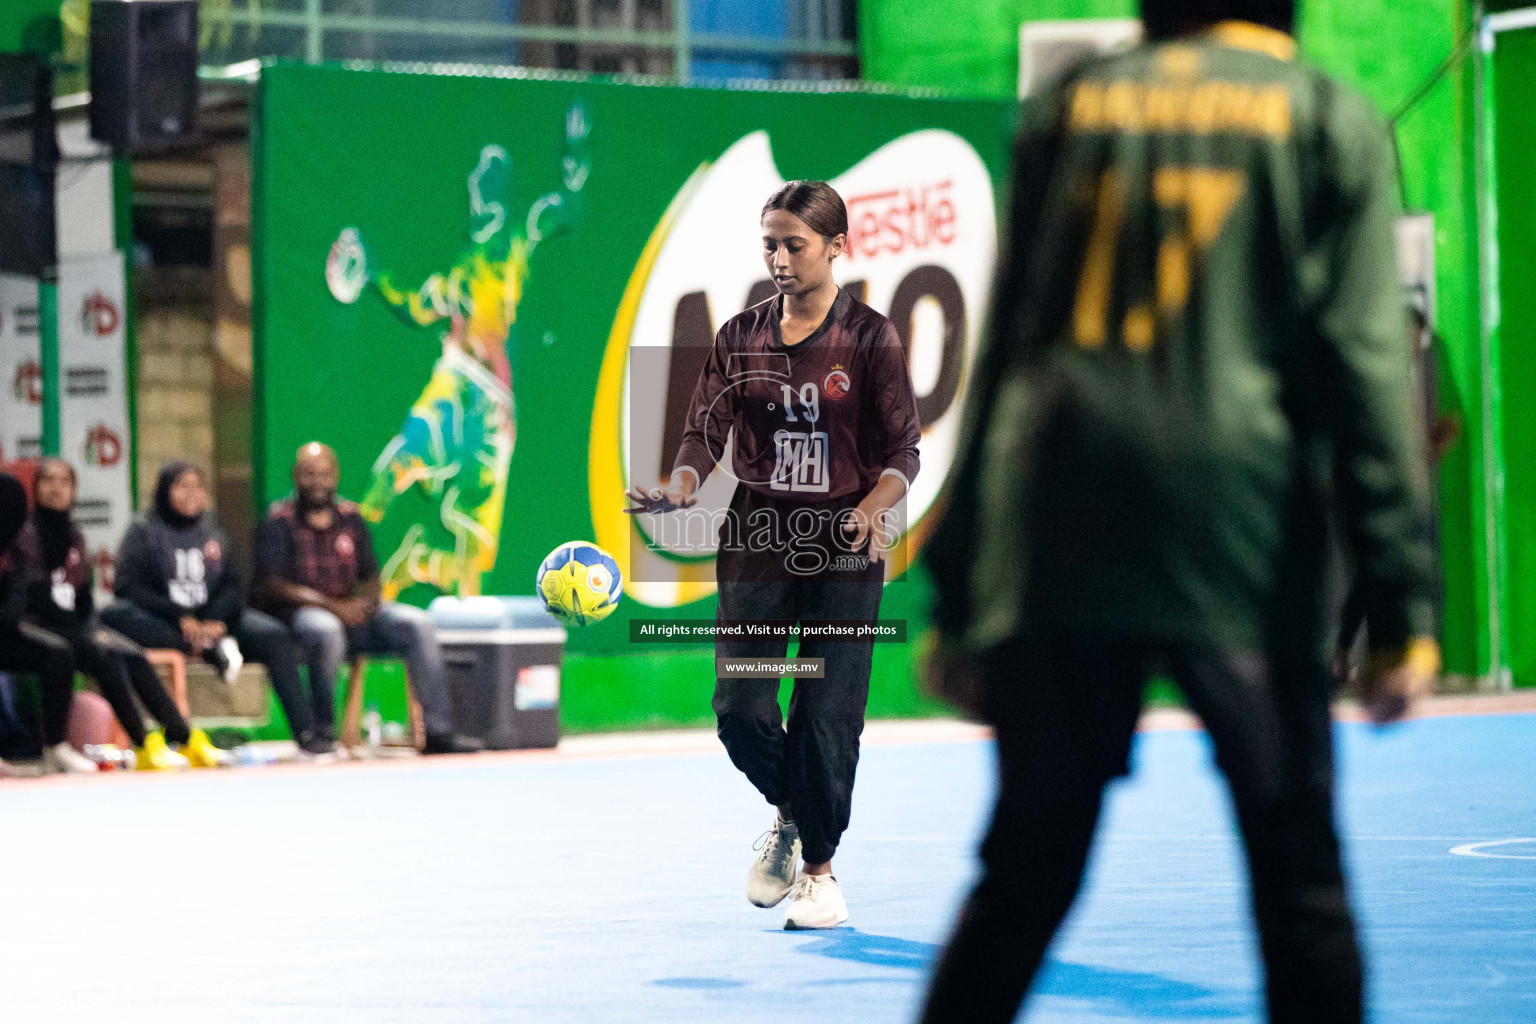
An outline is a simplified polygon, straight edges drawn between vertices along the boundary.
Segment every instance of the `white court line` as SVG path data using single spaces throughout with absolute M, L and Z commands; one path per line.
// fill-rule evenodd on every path
M 1492 859 L 1505 859 L 1536 860 L 1536 853 L 1528 854 L 1483 853 L 1484 848 L 1504 846 L 1515 844 L 1529 844 L 1536 843 L 1536 838 L 1511 838 L 1507 839 L 1464 844 L 1453 848 L 1448 852 L 1453 855 Z

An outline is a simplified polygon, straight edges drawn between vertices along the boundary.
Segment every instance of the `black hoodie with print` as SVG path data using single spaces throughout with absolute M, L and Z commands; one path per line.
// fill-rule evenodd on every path
M 197 471 L 189 462 L 171 462 L 162 469 L 157 484 L 152 508 L 127 530 L 117 558 L 114 585 L 114 595 L 172 624 L 189 615 L 201 621 L 220 621 L 232 627 L 243 609 L 240 580 L 229 556 L 229 539 L 210 511 L 190 518 L 177 513 L 170 503 L 170 488 L 184 473 Z

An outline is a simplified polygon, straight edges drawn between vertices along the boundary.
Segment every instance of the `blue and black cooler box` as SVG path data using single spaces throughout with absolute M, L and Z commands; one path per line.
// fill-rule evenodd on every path
M 536 597 L 444 597 L 435 598 L 429 608 L 441 647 L 453 708 L 454 730 L 460 734 L 482 740 L 488 749 L 550 748 L 556 746 L 560 737 L 559 714 L 560 673 L 567 632 Z

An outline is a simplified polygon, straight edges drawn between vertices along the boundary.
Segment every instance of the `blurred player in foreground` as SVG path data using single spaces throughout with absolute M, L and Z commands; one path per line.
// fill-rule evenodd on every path
M 988 345 L 976 373 L 968 433 L 946 518 L 927 550 L 939 590 L 933 683 L 995 724 L 1001 789 L 982 855 L 985 871 L 938 966 L 922 1019 L 970 1024 L 1011 1021 L 1079 887 L 1107 782 L 1125 773 L 1146 679 L 1156 670 L 1172 675 L 1211 735 L 1246 845 L 1272 1022 L 1360 1022 L 1363 974 L 1333 820 L 1326 500 L 1337 452 L 1339 509 L 1362 581 L 1372 650 L 1361 699 L 1378 724 L 1401 717 L 1439 669 L 1430 623 L 1425 467 L 1411 405 L 1404 308 L 1394 268 L 1393 224 L 1398 211 L 1391 139 L 1366 100 L 1295 62 L 1289 0 L 1143 0 L 1148 46 L 1085 64 L 1027 110 L 1014 159 L 1013 208 Z

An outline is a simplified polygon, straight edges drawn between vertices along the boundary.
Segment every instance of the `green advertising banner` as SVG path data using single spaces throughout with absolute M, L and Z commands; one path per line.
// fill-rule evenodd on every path
M 764 199 L 787 179 L 830 180 L 848 202 L 852 235 L 837 280 L 895 320 L 906 346 L 923 417 L 922 470 L 907 501 L 908 552 L 919 547 L 952 455 L 965 377 L 985 313 L 1014 106 L 1007 102 L 934 100 L 862 93 L 719 90 L 482 75 L 437 75 L 278 64 L 263 71 L 259 93 L 253 207 L 256 289 L 256 495 L 267 502 L 288 494 L 292 453 L 309 439 L 331 443 L 341 457 L 343 494 L 358 501 L 373 524 L 388 593 L 419 604 L 438 593 L 532 594 L 539 561 L 561 542 L 591 539 L 615 555 L 625 576 L 626 599 L 613 617 L 571 633 L 571 651 L 592 656 L 659 655 L 630 644 L 629 619 L 713 615 L 710 560 L 660 543 L 621 511 L 626 485 L 654 485 L 670 465 L 680 430 L 678 399 L 698 376 L 698 357 L 724 319 L 770 295 L 757 220 Z M 916 571 L 888 587 L 882 618 L 910 620 L 917 637 L 927 591 Z M 718 470 L 701 492 L 705 504 L 727 502 L 734 481 Z M 905 648 L 876 656 L 890 663 L 905 680 Z

